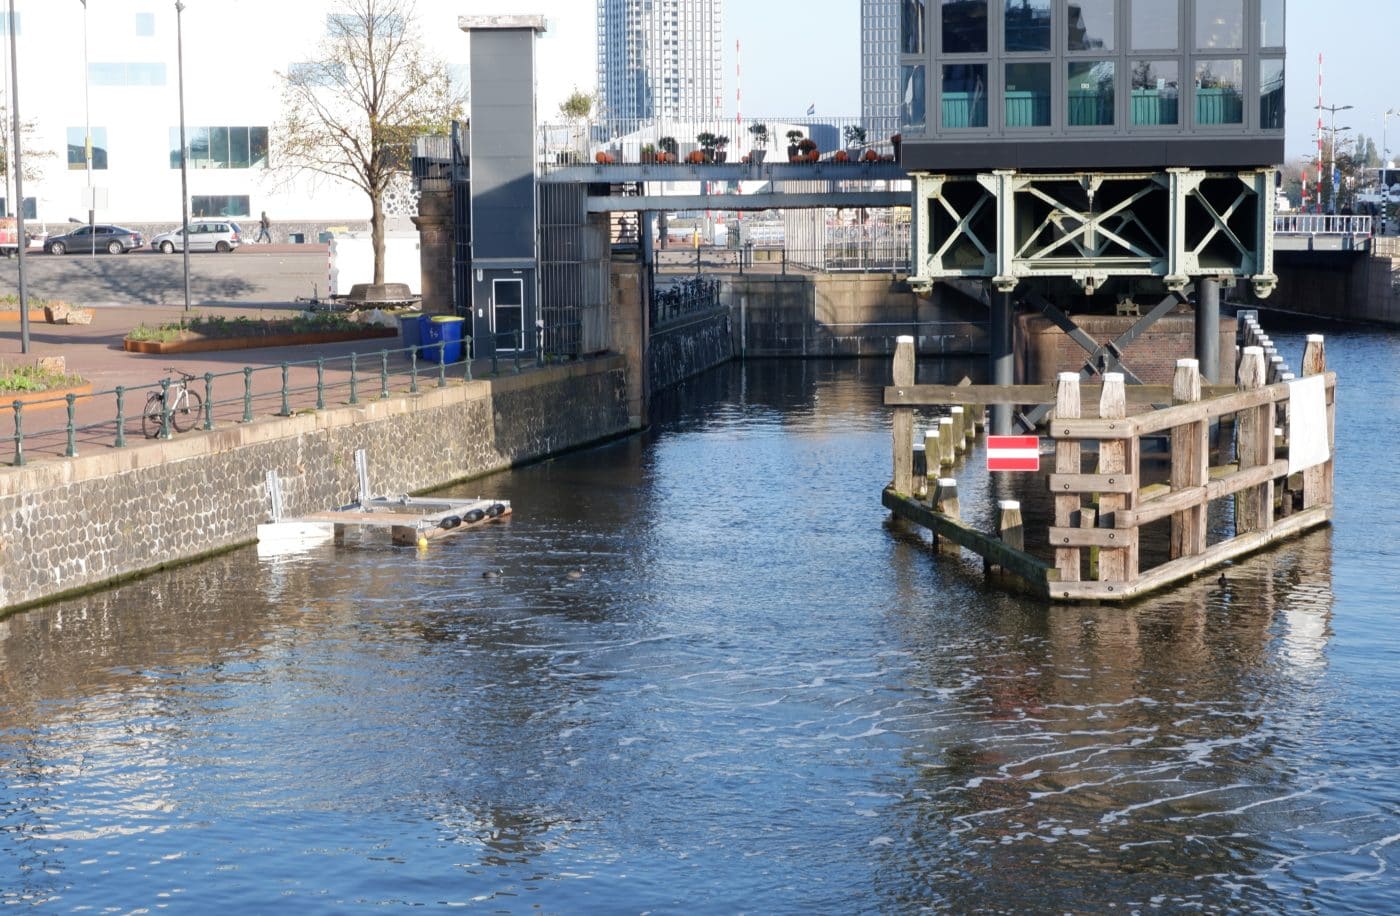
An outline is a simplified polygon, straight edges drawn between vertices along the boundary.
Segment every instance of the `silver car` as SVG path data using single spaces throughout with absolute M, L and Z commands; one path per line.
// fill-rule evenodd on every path
M 241 243 L 241 228 L 237 223 L 224 219 L 199 219 L 189 222 L 190 251 L 211 251 L 226 253 L 235 250 Z M 157 235 L 150 242 L 154 249 L 167 254 L 184 249 L 183 228 L 177 228 L 171 231 Z

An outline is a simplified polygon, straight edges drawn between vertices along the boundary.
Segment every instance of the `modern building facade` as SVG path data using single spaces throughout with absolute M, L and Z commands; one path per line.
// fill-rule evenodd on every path
M 920 0 L 861 0 L 861 118 L 871 139 L 886 137 L 897 128 L 900 110 L 900 32 L 902 19 L 901 5 L 915 5 Z
M 333 0 L 242 0 L 221 4 L 187 2 L 179 16 L 171 0 L 90 1 L 15 0 L 19 106 L 22 121 L 27 215 L 55 231 L 71 220 L 88 221 L 89 186 L 96 189 L 96 221 L 152 226 L 177 224 L 181 218 L 179 58 L 183 51 L 184 109 L 191 214 L 256 220 L 264 210 L 285 235 L 287 225 L 360 226 L 369 218 L 369 202 L 362 190 L 326 176 L 292 175 L 279 170 L 275 127 L 282 111 L 280 76 L 314 59 L 326 31 Z M 457 26 L 457 8 L 437 3 L 418 5 L 418 31 L 426 48 L 465 77 L 467 40 Z M 0 16 L 6 136 L 16 88 L 11 84 L 8 17 Z M 392 203 L 397 214 L 412 212 L 411 182 L 405 182 L 405 197 Z M 7 175 L 6 203 L 13 213 L 13 179 Z M 91 171 L 86 149 L 91 136 Z
M 598 0 L 598 77 L 600 116 L 615 122 L 663 119 L 692 120 L 719 120 L 723 111 L 723 0 Z

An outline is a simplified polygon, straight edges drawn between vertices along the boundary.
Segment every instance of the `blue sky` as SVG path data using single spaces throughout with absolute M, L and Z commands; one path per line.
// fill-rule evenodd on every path
M 814 103 L 822 116 L 856 116 L 859 112 L 860 86 L 859 0 L 727 0 L 725 7 L 726 49 L 726 110 L 732 115 L 735 102 L 735 41 L 742 42 L 742 111 L 745 116 L 798 116 Z M 1317 57 L 1324 52 L 1324 102 L 1329 105 L 1353 105 L 1355 109 L 1337 114 L 1337 125 L 1382 141 L 1382 113 L 1388 109 L 1400 110 L 1400 79 L 1388 37 L 1400 8 L 1400 0 L 1291 0 L 1288 5 L 1288 156 L 1304 156 L 1314 149 L 1317 99 Z M 574 86 L 592 92 L 596 82 L 596 0 L 466 0 L 456 13 L 539 13 L 546 16 L 550 30 L 540 43 L 540 116 L 547 117 Z M 1391 117 L 1385 134 L 1395 158 L 1400 158 L 1400 117 Z M 441 0 L 423 0 L 422 13 Z

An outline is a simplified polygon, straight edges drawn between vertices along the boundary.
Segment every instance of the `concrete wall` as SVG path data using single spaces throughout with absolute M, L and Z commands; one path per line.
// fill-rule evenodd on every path
M 628 394 L 624 361 L 614 356 L 546 368 L 526 374 L 425 390 L 416 396 L 398 397 L 287 418 L 272 418 L 71 459 L 37 462 L 0 473 L 0 612 L 96 586 L 249 542 L 271 511 L 264 483 L 269 469 L 280 474 L 287 516 L 345 505 L 357 495 L 352 453 L 366 449 L 373 492 L 389 495 L 431 489 L 629 431 Z
M 729 309 L 721 308 L 716 310 L 684 318 L 653 329 L 648 354 L 650 391 L 655 392 L 728 361 L 734 357 L 733 342 Z
M 1058 371 L 1079 371 L 1089 357 L 1089 353 L 1057 326 L 1041 315 L 1023 313 L 1017 316 L 1016 341 L 1017 381 L 1026 384 L 1046 384 L 1055 382 Z M 1121 362 L 1146 384 L 1171 384 L 1177 359 L 1195 356 L 1195 314 L 1189 310 L 1165 315 L 1125 349 L 1121 356 Z M 1077 325 L 1100 344 L 1108 344 L 1132 327 L 1139 318 L 1131 316 L 1072 315 Z M 1236 321 L 1232 318 L 1220 321 L 1220 369 L 1223 383 L 1233 383 L 1235 372 L 1235 345 Z
M 912 333 L 917 339 L 919 356 L 960 355 L 986 352 L 986 309 L 961 302 L 957 295 L 941 287 L 933 298 L 917 297 L 905 284 L 886 275 L 850 274 L 746 276 L 725 279 L 720 298 L 730 307 L 735 335 L 734 352 L 749 356 L 885 356 L 893 353 L 896 337 Z
M 1344 320 L 1400 325 L 1400 295 L 1394 285 L 1400 265 L 1400 260 L 1387 256 L 1370 256 L 1341 252 L 1277 252 L 1275 258 L 1275 272 L 1279 278 L 1278 286 L 1270 297 L 1260 300 L 1249 298 L 1241 290 L 1240 297 L 1254 307 Z

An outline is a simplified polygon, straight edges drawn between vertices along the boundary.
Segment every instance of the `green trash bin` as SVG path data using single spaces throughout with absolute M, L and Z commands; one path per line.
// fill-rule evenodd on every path
M 430 359 L 447 363 L 457 363 L 463 360 L 463 331 L 466 319 L 458 316 L 441 315 L 432 317 L 432 324 L 436 326 L 436 336 L 441 340 L 440 347 L 433 348 L 440 352 L 431 355 Z

